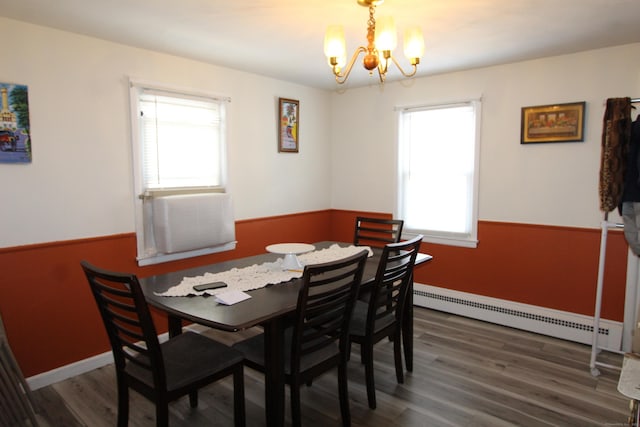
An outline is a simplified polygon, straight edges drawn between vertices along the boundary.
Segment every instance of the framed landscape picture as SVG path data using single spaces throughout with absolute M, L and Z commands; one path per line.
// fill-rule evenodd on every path
M 584 140 L 584 124 L 585 102 L 574 102 L 561 104 L 537 106 L 523 107 L 521 117 L 521 144 L 534 143 L 559 142 L 578 142 Z
M 279 98 L 279 125 L 278 148 L 278 152 L 299 152 L 299 123 L 300 119 L 299 114 L 299 101 L 290 99 Z

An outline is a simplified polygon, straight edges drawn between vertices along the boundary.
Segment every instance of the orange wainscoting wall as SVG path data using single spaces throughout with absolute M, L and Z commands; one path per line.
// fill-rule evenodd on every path
M 96 307 L 79 266 L 80 260 L 85 259 L 105 268 L 136 273 L 139 277 L 262 253 L 266 245 L 279 242 L 312 242 L 325 240 L 352 241 L 355 216 L 360 215 L 391 217 L 385 214 L 337 210 L 328 210 L 273 217 L 236 221 L 237 248 L 233 251 L 141 268 L 135 262 L 135 237 L 133 233 L 0 249 L 0 308 L 12 348 L 24 373 L 28 377 L 70 364 L 109 351 L 109 345 Z M 490 222 L 479 223 L 479 245 L 477 250 L 424 243 L 423 251 L 434 255 L 434 260 L 416 270 L 414 281 L 467 292 L 588 315 L 593 314 L 600 236 L 600 230 Z M 611 232 L 609 239 L 602 314 L 604 318 L 622 321 L 623 311 L 627 246 L 621 233 Z M 153 311 L 159 333 L 166 332 L 166 318 L 161 313 Z

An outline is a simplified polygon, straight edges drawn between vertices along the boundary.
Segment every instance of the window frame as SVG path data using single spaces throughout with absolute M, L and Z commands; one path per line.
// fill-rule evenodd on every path
M 408 160 L 406 152 L 406 144 L 403 140 L 403 114 L 420 111 L 441 109 L 464 106 L 472 106 L 475 116 L 474 151 L 471 191 L 471 200 L 468 205 L 471 219 L 470 229 L 468 233 L 456 233 L 443 231 L 422 229 L 413 227 L 406 222 L 402 234 L 423 234 L 425 242 L 454 246 L 476 248 L 478 244 L 478 208 L 480 155 L 481 141 L 482 107 L 481 98 L 430 104 L 423 104 L 396 108 L 397 116 L 397 154 L 397 196 L 394 215 L 399 218 L 404 218 L 405 177 L 407 168 L 406 164 Z
M 149 246 L 147 243 L 152 226 L 149 221 L 145 221 L 144 201 L 150 201 L 155 197 L 173 195 L 211 193 L 225 193 L 229 192 L 228 175 L 228 160 L 227 149 L 228 139 L 229 107 L 225 108 L 223 123 L 223 139 L 221 143 L 220 155 L 221 183 L 216 186 L 204 186 L 172 187 L 145 189 L 143 172 L 144 148 L 139 121 L 140 104 L 139 99 L 144 90 L 172 95 L 178 97 L 204 99 L 227 104 L 231 101 L 230 97 L 184 88 L 130 78 L 129 83 L 131 130 L 132 167 L 133 174 L 136 245 L 137 250 L 136 259 L 139 266 L 151 265 L 176 260 L 214 253 L 235 248 L 235 242 L 230 244 L 214 248 L 206 248 L 168 254 L 157 253 L 152 255 L 148 251 Z

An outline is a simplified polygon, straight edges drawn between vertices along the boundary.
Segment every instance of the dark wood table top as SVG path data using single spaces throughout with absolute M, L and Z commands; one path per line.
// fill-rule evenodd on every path
M 227 306 L 216 302 L 213 296 L 199 296 L 171 297 L 155 295 L 155 292 L 161 293 L 178 284 L 187 276 L 191 277 L 202 275 L 207 272 L 214 273 L 245 267 L 266 262 L 273 262 L 282 255 L 266 253 L 259 255 L 158 275 L 140 279 L 141 286 L 149 304 L 174 316 L 220 330 L 235 331 L 249 328 L 281 316 L 285 316 L 295 311 L 301 279 L 294 279 L 288 282 L 273 285 L 246 292 L 252 297 L 234 305 Z M 382 250 L 373 248 L 374 255 L 368 258 L 363 277 L 363 286 L 373 281 Z M 333 242 L 347 247 L 348 243 L 326 241 L 314 243 L 317 249 L 328 248 Z M 430 255 L 419 254 L 416 265 L 432 259 Z

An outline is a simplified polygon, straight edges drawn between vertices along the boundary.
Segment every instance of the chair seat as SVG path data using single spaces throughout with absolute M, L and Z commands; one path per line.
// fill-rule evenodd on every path
M 171 392 L 191 385 L 200 380 L 212 377 L 221 372 L 231 368 L 236 364 L 242 362 L 244 356 L 239 351 L 194 332 L 186 331 L 185 332 L 161 344 L 162 354 L 164 360 L 166 373 L 167 391 Z M 153 387 L 153 382 L 149 371 L 132 363 L 128 363 L 125 371 L 151 387 Z
M 246 362 L 255 369 L 264 370 L 265 363 L 264 360 L 264 334 L 260 334 L 245 340 L 237 343 L 232 347 L 241 352 L 244 356 Z M 328 346 L 310 354 L 302 357 L 300 363 L 300 371 L 303 372 L 318 365 L 323 362 L 339 355 L 339 348 L 337 344 Z M 284 346 L 285 350 L 283 355 L 284 359 L 284 372 L 287 376 L 291 375 L 291 352 L 287 350 L 292 348 L 292 338 L 293 328 L 287 328 L 284 332 Z
M 365 337 L 366 331 L 367 314 L 369 303 L 365 301 L 359 300 L 355 304 L 350 326 L 350 337 Z M 394 323 L 395 319 L 394 314 L 387 314 L 376 321 L 374 330 L 374 334 L 379 331 L 386 328 Z

